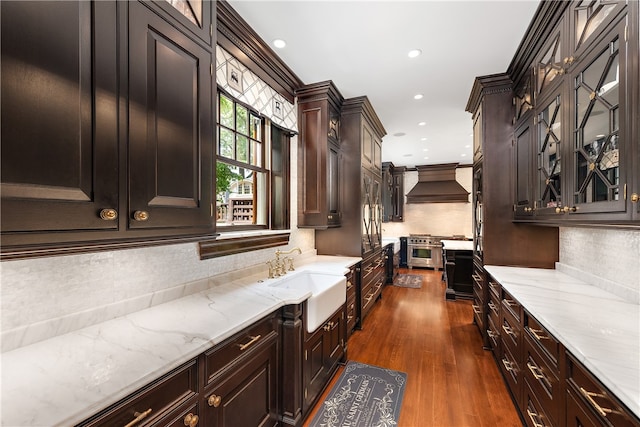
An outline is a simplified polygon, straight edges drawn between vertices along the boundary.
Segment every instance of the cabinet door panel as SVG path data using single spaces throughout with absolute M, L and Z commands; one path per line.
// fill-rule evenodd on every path
M 117 153 L 116 98 L 116 8 L 113 2 L 1 2 L 2 60 L 2 106 L 2 231 L 51 231 L 117 229 L 118 221 L 102 220 L 99 213 L 102 208 L 118 209 Z M 17 239 L 11 236 L 4 243 L 30 242 L 27 235 Z
M 204 425 L 212 427 L 259 426 L 277 426 L 277 354 L 278 350 L 277 343 L 273 342 L 272 344 L 258 351 L 252 357 L 223 376 L 219 382 L 205 393 L 206 408 Z
M 210 73 L 211 53 L 178 31 L 139 3 L 131 1 L 129 26 L 130 96 L 130 215 L 136 211 L 146 211 L 149 217 L 143 221 L 130 220 L 129 227 L 134 228 L 194 226 L 208 227 L 212 222 L 210 208 L 212 181 L 211 77 Z

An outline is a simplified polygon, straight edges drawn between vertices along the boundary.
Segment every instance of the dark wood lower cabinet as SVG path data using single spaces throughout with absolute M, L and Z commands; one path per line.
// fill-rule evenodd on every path
M 198 359 L 193 359 L 124 399 L 78 425 L 82 427 L 107 427 L 127 425 L 137 419 L 139 425 L 172 425 L 168 421 L 190 413 L 197 414 L 197 408 L 199 395 L 198 376 L 199 366 Z
M 205 390 L 203 410 L 204 425 L 212 427 L 259 426 L 278 426 L 278 409 L 277 402 L 278 388 L 277 371 L 278 350 L 277 339 L 273 337 L 253 354 L 236 365 L 212 384 Z
M 523 422 L 527 427 L 640 427 L 640 419 L 633 414 L 583 365 L 566 350 L 563 344 L 557 339 L 511 295 L 487 273 L 486 282 L 489 293 L 487 334 L 491 349 Z
M 303 349 L 303 417 L 312 409 L 319 397 L 338 367 L 338 363 L 345 358 L 345 326 L 344 309 L 339 309 L 326 323 L 311 334 L 305 333 L 305 339 Z

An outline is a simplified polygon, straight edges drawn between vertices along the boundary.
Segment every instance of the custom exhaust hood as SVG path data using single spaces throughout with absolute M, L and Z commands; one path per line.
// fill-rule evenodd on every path
M 418 172 L 418 183 L 411 189 L 407 195 L 407 203 L 424 203 L 469 202 L 469 192 L 464 189 L 456 180 L 456 168 L 459 163 L 448 163 L 450 164 L 430 165 L 415 166 Z

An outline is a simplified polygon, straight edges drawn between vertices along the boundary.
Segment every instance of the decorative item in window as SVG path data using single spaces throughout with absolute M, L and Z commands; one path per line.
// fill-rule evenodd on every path
M 242 73 L 240 69 L 228 62 L 227 65 L 227 82 L 230 87 L 243 94 L 243 86 Z
M 283 103 L 279 100 L 275 98 L 273 98 L 273 116 L 281 120 L 284 118 Z

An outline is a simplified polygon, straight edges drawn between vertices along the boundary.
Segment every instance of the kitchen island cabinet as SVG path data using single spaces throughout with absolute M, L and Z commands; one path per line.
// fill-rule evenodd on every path
M 205 352 L 222 348 L 232 341 L 230 348 L 243 352 L 234 343 L 247 344 L 245 333 L 266 338 L 253 343 L 257 356 L 239 359 L 232 353 L 230 357 L 215 355 L 217 366 L 210 370 L 211 376 L 206 395 L 200 385 L 197 389 L 201 404 L 196 415 L 203 419 L 210 410 L 201 403 L 213 394 L 229 399 L 215 372 L 237 358 L 232 370 L 239 369 L 238 384 L 243 382 L 244 373 L 260 371 L 260 380 L 251 384 L 263 391 L 261 379 L 266 378 L 266 357 L 271 358 L 274 334 L 269 332 L 255 334 L 248 328 L 271 315 L 280 316 L 282 307 L 302 304 L 309 296 L 308 291 L 270 287 L 266 270 L 258 274 L 252 272 L 242 279 L 233 275 L 210 279 L 210 289 L 73 332 L 3 353 L 2 404 L 1 424 L 14 426 L 27 425 L 75 425 L 123 400 L 169 373 L 197 359 Z M 361 258 L 312 256 L 296 269 L 346 274 L 351 266 L 359 262 Z M 188 399 L 181 401 L 179 410 L 190 408 L 193 391 L 188 391 Z M 33 395 L 43 396 L 47 403 L 33 406 Z M 197 362 L 199 371 L 205 367 L 201 359 Z M 279 322 L 277 328 L 279 335 L 282 326 Z M 147 411 L 136 407 L 134 412 Z M 252 351 L 250 346 L 243 353 Z M 218 395 L 214 390 L 224 391 Z M 190 413 L 186 412 L 180 422 Z
M 494 266 L 485 266 L 490 281 L 502 295 L 502 302 L 499 308 L 500 317 L 503 321 L 501 335 L 494 350 L 494 354 L 515 402 L 528 426 L 640 426 L 640 306 L 622 296 L 625 291 L 614 289 L 620 296 L 574 278 L 557 270 Z

